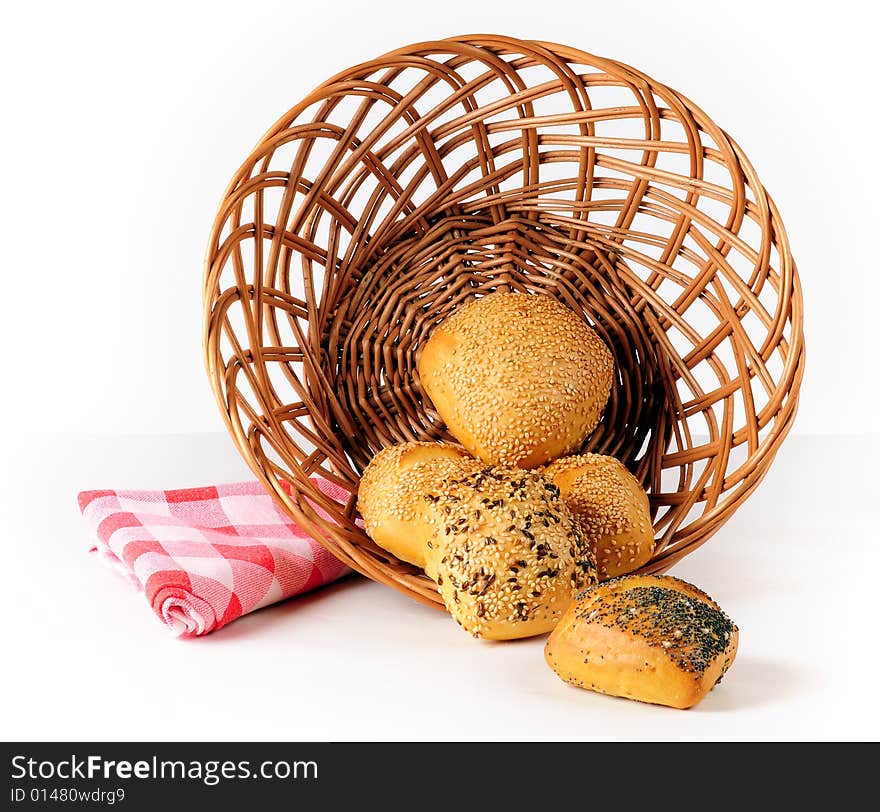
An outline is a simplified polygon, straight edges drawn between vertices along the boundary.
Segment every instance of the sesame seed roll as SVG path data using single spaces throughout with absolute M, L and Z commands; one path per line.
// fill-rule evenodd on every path
M 439 483 L 435 491 L 427 495 L 440 522 L 428 554 L 426 572 L 435 580 L 446 605 L 455 620 L 473 636 L 496 640 L 519 638 L 546 633 L 554 627 L 578 589 L 596 582 L 595 568 L 588 548 L 583 544 L 580 533 L 555 486 L 533 471 L 488 467 L 477 471 L 453 475 Z
M 575 313 L 547 295 L 516 293 L 494 293 L 466 303 L 432 331 L 416 364 L 423 387 L 450 431 L 469 452 L 490 464 L 534 468 L 579 447 L 599 422 L 609 396 L 613 377 L 613 356 L 600 337 Z
M 542 469 L 543 475 L 559 487 L 563 499 L 580 525 L 585 539 L 594 553 L 600 582 L 638 569 L 650 561 L 655 546 L 648 497 L 638 481 L 619 460 L 609 456 L 594 454 L 583 454 L 559 459 Z
M 409 442 L 384 448 L 374 457 L 363 473 L 358 492 L 358 509 L 364 520 L 366 532 L 377 544 L 402 560 L 424 568 L 427 543 L 434 530 L 433 512 L 422 496 L 446 476 L 478 469 L 482 465 L 456 447 L 447 444 L 424 442 Z

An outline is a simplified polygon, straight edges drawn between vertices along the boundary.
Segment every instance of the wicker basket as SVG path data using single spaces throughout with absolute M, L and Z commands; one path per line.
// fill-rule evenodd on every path
M 468 298 L 501 289 L 547 292 L 587 318 L 613 350 L 618 374 L 604 418 L 584 448 L 620 457 L 649 490 L 658 546 L 646 571 L 661 572 L 711 537 L 762 480 L 794 418 L 803 369 L 802 300 L 797 274 L 779 213 L 737 144 L 687 98 L 626 65 L 556 44 L 480 34 L 412 45 L 340 73 L 306 97 L 273 126 L 242 165 L 226 191 L 211 233 L 204 281 L 206 362 L 228 428 L 247 463 L 297 522 L 353 569 L 428 603 L 442 605 L 432 581 L 371 543 L 356 520 L 358 476 L 374 453 L 387 444 L 414 439 L 452 439 L 421 391 L 415 361 L 429 331 Z M 316 474 L 332 479 L 352 494 L 344 508 L 329 500 L 309 481 Z

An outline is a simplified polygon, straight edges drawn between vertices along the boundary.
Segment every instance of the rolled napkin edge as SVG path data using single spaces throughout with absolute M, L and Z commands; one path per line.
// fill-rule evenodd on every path
M 152 611 L 176 638 L 202 637 L 253 611 L 312 591 L 348 575 L 352 571 L 309 535 L 275 504 L 270 493 L 256 480 L 193 488 L 160 490 L 92 489 L 77 493 L 78 507 L 91 533 L 89 551 L 122 576 L 144 596 Z M 314 476 L 313 482 L 328 496 L 341 503 L 338 485 Z M 326 518 L 325 510 L 314 506 Z

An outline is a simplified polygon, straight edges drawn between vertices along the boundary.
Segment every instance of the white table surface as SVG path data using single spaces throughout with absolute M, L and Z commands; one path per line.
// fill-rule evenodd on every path
M 4 665 L 0 672 L 3 739 L 167 740 L 580 739 L 877 739 L 880 703 L 874 686 L 879 660 L 877 576 L 880 550 L 879 437 L 790 437 L 761 488 L 709 543 L 676 566 L 673 573 L 697 584 L 714 596 L 741 627 L 740 653 L 724 682 L 698 707 L 686 713 L 603 696 L 565 686 L 544 664 L 541 639 L 496 645 L 472 640 L 440 612 L 420 606 L 392 590 L 356 577 L 248 616 L 203 639 L 173 639 L 127 582 L 86 552 L 89 540 L 75 501 L 78 490 L 107 487 L 185 487 L 248 478 L 248 472 L 224 434 L 151 436 L 20 436 L 7 451 L 0 494 L 0 525 L 4 547 Z

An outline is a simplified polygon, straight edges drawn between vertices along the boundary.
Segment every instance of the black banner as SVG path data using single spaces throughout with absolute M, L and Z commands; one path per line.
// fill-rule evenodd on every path
M 788 809 L 797 794 L 808 788 L 812 800 L 821 797 L 819 777 L 833 778 L 838 801 L 852 795 L 857 785 L 855 769 L 849 769 L 844 783 L 816 749 L 798 748 L 796 758 L 767 757 L 768 744 L 734 748 L 723 745 L 655 743 L 486 743 L 463 744 L 247 743 L 20 743 L 2 745 L 3 771 L 7 779 L 0 809 L 70 808 L 187 811 L 187 803 L 198 803 L 197 810 L 260 808 L 256 805 L 282 802 L 284 808 L 335 809 L 351 803 L 360 807 L 376 802 L 389 809 L 451 803 L 456 810 L 483 807 L 516 810 L 534 805 L 525 798 L 539 798 L 538 810 L 568 802 L 588 810 L 604 802 L 626 810 L 660 799 L 680 803 L 702 791 L 720 793 L 727 802 L 755 802 L 758 791 L 763 802 L 784 795 Z M 805 765 L 815 761 L 815 772 Z

